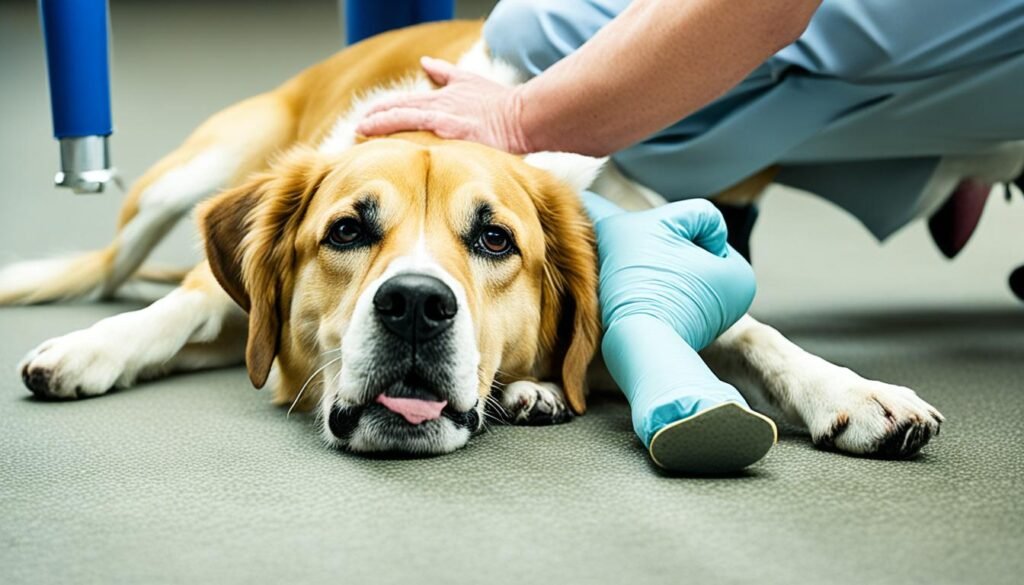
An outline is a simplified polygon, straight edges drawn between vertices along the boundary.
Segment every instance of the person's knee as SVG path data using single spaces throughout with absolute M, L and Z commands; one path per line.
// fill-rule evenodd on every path
M 496 6 L 485 22 L 484 31 L 484 38 L 492 55 L 531 75 L 536 75 L 552 65 L 570 52 L 564 43 L 560 43 L 557 37 L 558 27 L 552 26 L 552 22 L 563 20 L 555 13 L 560 10 L 559 3 L 548 0 L 502 0 Z

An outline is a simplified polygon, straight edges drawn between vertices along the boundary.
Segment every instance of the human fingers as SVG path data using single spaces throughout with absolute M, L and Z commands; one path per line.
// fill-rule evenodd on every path
M 398 108 L 406 108 L 429 109 L 429 106 L 437 101 L 437 92 L 427 92 L 412 94 L 395 96 L 383 99 L 370 107 L 363 116 L 366 117 L 382 112 Z
M 375 136 L 391 134 L 403 131 L 430 131 L 443 138 L 465 138 L 465 124 L 457 117 L 439 112 L 410 108 L 403 108 L 399 107 L 377 113 L 363 119 L 355 131 L 364 136 Z
M 433 81 L 439 85 L 444 86 L 454 81 L 476 77 L 459 69 L 454 65 L 444 60 L 423 56 L 420 61 L 421 65 L 424 70 Z

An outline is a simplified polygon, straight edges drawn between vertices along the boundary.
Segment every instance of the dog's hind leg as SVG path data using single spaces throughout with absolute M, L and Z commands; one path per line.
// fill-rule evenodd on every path
M 781 412 L 788 421 L 806 427 L 816 445 L 855 454 L 889 457 L 908 457 L 917 453 L 939 430 L 943 417 L 936 409 L 923 400 L 911 389 L 866 379 L 849 369 L 835 365 L 798 347 L 776 330 L 746 315 L 701 354 L 717 376 L 737 387 L 755 409 Z
M 191 370 L 243 363 L 247 328 L 247 316 L 220 287 L 204 262 L 187 276 L 182 286 L 144 309 L 117 315 L 103 320 L 88 328 L 46 341 L 30 352 L 18 366 L 25 384 L 38 397 L 52 399 L 69 399 L 103 394 L 111 389 L 128 387 L 139 379 L 156 377 L 178 370 Z
M 264 167 L 269 157 L 294 139 L 295 127 L 295 111 L 290 99 L 280 90 L 243 101 L 218 113 L 204 123 L 177 149 L 165 157 L 134 183 L 122 207 L 117 235 L 108 246 L 100 250 L 71 256 L 16 263 L 0 269 L 0 305 L 29 304 L 84 297 L 88 298 L 107 297 L 134 274 L 149 254 L 174 225 L 197 204 L 220 189 L 235 183 L 254 170 Z

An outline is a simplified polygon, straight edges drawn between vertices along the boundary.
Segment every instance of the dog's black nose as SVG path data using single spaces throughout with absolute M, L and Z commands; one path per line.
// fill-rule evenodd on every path
M 377 316 L 386 328 L 406 341 L 412 343 L 428 340 L 450 327 L 457 312 L 457 301 L 451 289 L 439 279 L 430 276 L 415 274 L 403 274 L 391 278 L 381 285 L 375 295 L 373 301 Z

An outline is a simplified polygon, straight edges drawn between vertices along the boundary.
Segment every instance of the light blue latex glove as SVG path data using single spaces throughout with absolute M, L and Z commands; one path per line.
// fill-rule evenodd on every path
M 735 388 L 717 379 L 697 353 L 746 313 L 753 299 L 756 287 L 752 269 L 742 256 L 727 245 L 727 232 L 721 213 L 707 200 L 682 201 L 647 211 L 627 213 L 594 193 L 584 193 L 584 203 L 596 229 L 600 268 L 600 300 L 605 331 L 602 350 L 608 370 L 630 401 L 634 428 L 645 445 L 650 446 L 651 438 L 664 426 L 728 401 L 750 408 Z

